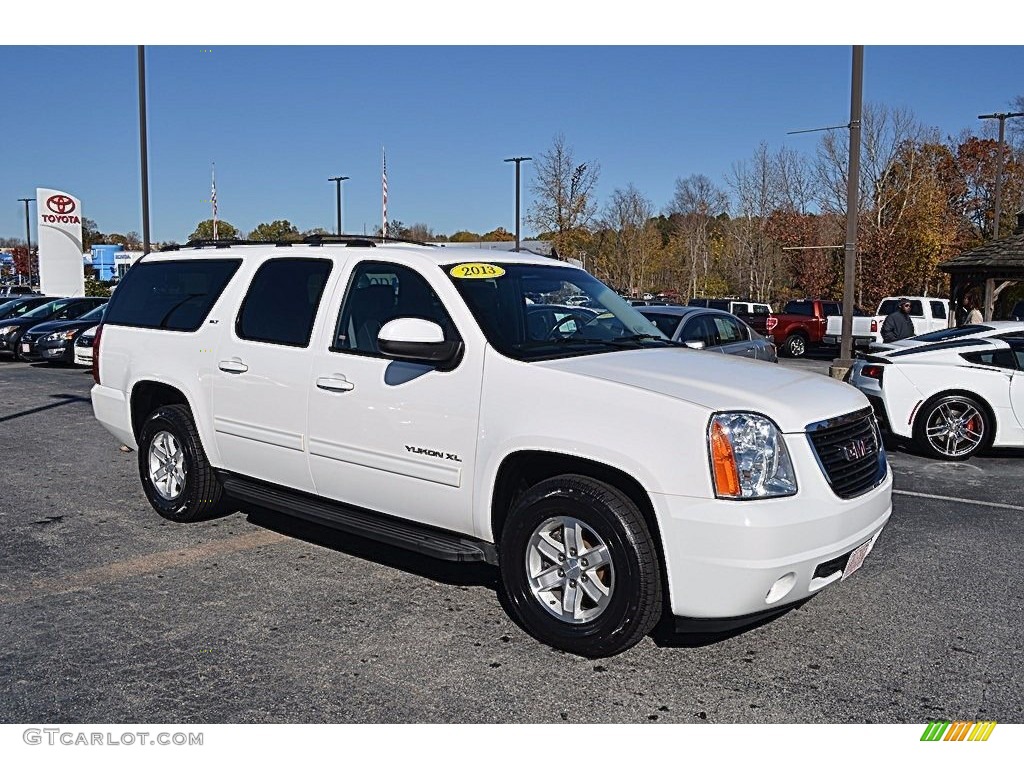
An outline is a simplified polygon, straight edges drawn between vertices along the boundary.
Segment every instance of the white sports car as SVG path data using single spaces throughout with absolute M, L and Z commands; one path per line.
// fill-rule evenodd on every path
M 1024 332 L 1005 332 L 997 336 L 968 335 L 941 342 L 894 349 L 871 354 L 855 362 L 846 379 L 868 397 L 883 428 L 896 436 L 911 439 L 920 450 L 933 457 L 948 460 L 963 460 L 988 447 L 1024 447 Z

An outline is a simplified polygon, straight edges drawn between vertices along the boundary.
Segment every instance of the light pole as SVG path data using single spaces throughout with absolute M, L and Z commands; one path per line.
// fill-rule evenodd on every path
M 343 233 L 342 220 L 342 203 L 341 182 L 350 178 L 346 176 L 339 176 L 337 177 L 330 177 L 327 181 L 332 181 L 336 183 L 336 197 L 337 215 L 336 234 L 340 235 Z
M 517 253 L 520 249 L 520 168 L 521 162 L 531 160 L 531 157 L 514 157 L 503 160 L 506 162 L 515 162 L 515 183 L 516 187 L 515 218 L 515 250 Z
M 998 113 L 979 115 L 977 119 L 995 119 L 999 120 L 998 139 L 998 150 L 997 171 L 995 183 L 995 189 L 993 239 L 998 240 L 1000 235 L 1001 192 L 1004 163 L 1004 141 L 1005 119 L 1024 116 L 1024 112 L 1015 112 L 1013 113 Z
M 137 47 L 138 69 L 140 140 L 140 154 L 142 201 L 143 255 L 149 254 L 150 249 L 150 222 L 149 199 L 148 160 L 146 106 L 145 69 L 145 47 L 141 45 Z
M 31 246 L 30 218 L 29 207 L 30 202 L 35 202 L 34 198 L 20 198 L 19 201 L 24 202 L 25 206 L 26 239 L 28 255 L 29 281 L 31 286 L 32 267 Z

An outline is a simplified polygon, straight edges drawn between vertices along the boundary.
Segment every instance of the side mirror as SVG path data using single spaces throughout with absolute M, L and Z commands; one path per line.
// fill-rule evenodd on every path
M 703 350 L 705 347 L 705 343 L 702 341 L 693 340 L 684 342 L 686 346 L 691 349 L 699 350 Z
M 435 366 L 441 370 L 449 370 L 455 367 L 461 357 L 463 346 L 462 341 L 445 341 L 443 330 L 437 323 L 419 318 L 396 318 L 386 323 L 378 333 L 378 348 L 384 356 L 392 359 Z

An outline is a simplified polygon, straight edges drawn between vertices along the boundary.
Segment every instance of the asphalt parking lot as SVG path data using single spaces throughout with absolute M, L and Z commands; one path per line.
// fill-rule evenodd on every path
M 1024 532 L 1024 452 L 991 453 L 962 464 L 934 462 L 897 447 L 889 455 L 896 476 L 893 517 L 861 572 L 777 620 L 732 636 L 690 637 L 660 632 L 620 656 L 595 662 L 555 651 L 529 638 L 507 617 L 496 594 L 497 571 L 488 567 L 456 567 L 364 542 L 267 512 L 251 512 L 191 525 L 167 523 L 149 508 L 138 483 L 135 454 L 119 452 L 117 442 L 92 419 L 88 371 L 0 361 L 0 568 L 0 721 L 58 723 L 326 722 L 925 723 L 932 718 L 1024 722 L 1024 577 L 1019 569 Z M 781 363 L 824 373 L 829 363 L 819 359 Z

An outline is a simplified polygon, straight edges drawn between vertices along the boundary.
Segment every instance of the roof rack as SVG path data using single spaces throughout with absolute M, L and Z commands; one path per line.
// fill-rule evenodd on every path
M 201 248 L 206 247 L 225 248 L 242 245 L 256 245 L 282 247 L 290 247 L 296 244 L 306 244 L 314 247 L 332 243 L 343 244 L 350 247 L 374 247 L 378 243 L 392 242 L 413 244 L 432 247 L 437 247 L 435 244 L 409 238 L 405 238 L 375 235 L 333 234 L 314 234 L 295 240 L 257 241 L 234 238 L 207 239 L 203 238 L 190 240 L 182 246 L 177 244 L 161 249 L 165 251 L 173 251 L 188 248 Z

